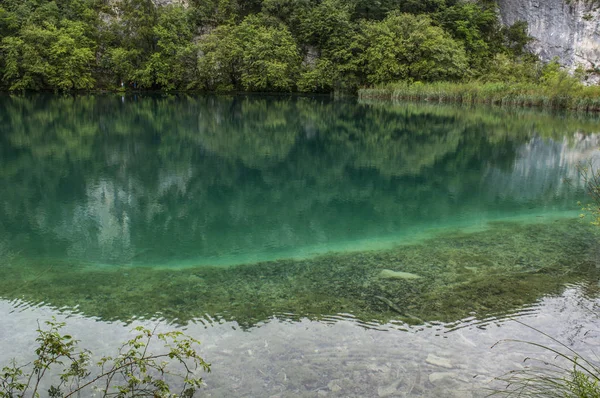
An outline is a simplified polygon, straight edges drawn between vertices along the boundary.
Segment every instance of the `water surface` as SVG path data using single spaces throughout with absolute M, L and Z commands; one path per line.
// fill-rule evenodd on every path
M 523 332 L 505 321 L 513 317 L 530 317 L 533 324 L 550 327 L 560 302 L 598 304 L 598 231 L 585 220 L 580 220 L 578 202 L 587 200 L 576 163 L 598 156 L 598 118 L 485 108 L 466 108 L 420 104 L 387 104 L 335 101 L 325 97 L 237 96 L 0 96 L 0 308 L 7 330 L 51 314 L 69 316 L 86 331 L 91 322 L 114 332 L 102 340 L 109 346 L 131 323 L 162 321 L 216 341 L 208 353 L 229 366 L 220 368 L 220 376 L 235 379 L 234 388 L 221 381 L 211 390 L 217 396 L 240 395 L 245 369 L 225 359 L 243 349 L 264 375 L 261 390 L 260 376 L 252 374 L 252 394 L 343 395 L 345 390 L 323 384 L 333 368 L 323 365 L 323 355 L 308 356 L 306 347 L 328 353 L 342 373 L 330 376 L 340 388 L 345 383 L 354 387 L 345 394 L 431 394 L 440 386 L 417 371 L 429 352 L 452 358 L 462 350 L 443 350 L 445 337 L 478 348 L 471 353 L 478 356 L 491 339 L 480 334 L 487 324 L 502 326 L 494 338 Z M 292 382 L 265 364 L 274 359 L 296 370 Z M 32 336 L 23 326 L 22 334 L 4 352 L 24 350 Z M 468 381 L 480 362 L 450 368 Z M 353 359 L 331 351 L 351 353 L 353 343 L 365 348 Z M 303 348 L 281 339 L 293 335 L 308 344 Z M 321 375 L 300 373 L 301 365 L 322 369 Z M 234 330 L 230 341 L 218 340 L 224 328 Z M 553 331 L 570 336 L 573 332 L 566 323 Z M 587 311 L 574 311 L 582 317 L 568 322 L 584 324 Z M 393 341 L 404 333 L 409 336 L 402 348 Z M 390 357 L 389 344 L 405 366 Z

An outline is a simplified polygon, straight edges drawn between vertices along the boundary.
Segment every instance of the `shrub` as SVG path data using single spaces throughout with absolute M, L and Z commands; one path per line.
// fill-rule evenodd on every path
M 92 362 L 92 353 L 87 349 L 80 350 L 78 346 L 79 341 L 69 335 L 59 332 L 66 324 L 53 320 L 45 322 L 47 329 L 38 327 L 37 346 L 33 362 L 26 364 L 19 364 L 14 360 L 10 365 L 3 368 L 0 374 L 0 397 L 5 398 L 30 396 L 34 397 L 39 396 L 43 383 L 51 382 L 47 392 L 48 397 L 65 397 L 78 396 L 84 391 L 95 389 L 101 396 L 172 397 L 192 397 L 203 384 L 202 378 L 197 376 L 198 371 L 210 371 L 210 365 L 199 356 L 195 348 L 200 342 L 178 331 L 161 333 L 141 327 L 134 328 L 137 335 L 120 346 L 116 357 L 105 356 L 95 363 Z M 156 354 L 151 352 L 150 345 L 154 342 L 161 342 L 164 353 Z M 57 368 L 61 368 L 57 377 L 53 377 Z M 170 385 L 166 380 L 173 380 Z

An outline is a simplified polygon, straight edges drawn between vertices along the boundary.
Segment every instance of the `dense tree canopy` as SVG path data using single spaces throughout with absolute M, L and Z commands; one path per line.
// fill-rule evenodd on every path
M 429 17 L 423 15 L 415 16 L 408 14 L 392 14 L 380 22 L 364 22 L 357 37 L 357 47 L 361 53 L 356 57 L 357 63 L 357 69 L 363 72 L 368 83 L 377 84 L 400 80 L 452 80 L 462 77 L 465 73 L 467 61 L 463 46 L 451 38 L 449 34 L 439 27 L 433 26 Z
M 352 90 L 364 85 L 383 84 L 393 81 L 432 81 L 480 78 L 499 73 L 495 60 L 500 59 L 503 70 L 530 68 L 533 60 L 525 54 L 524 47 L 529 39 L 524 22 L 505 28 L 498 21 L 496 3 L 490 0 L 467 1 L 445 0 L 383 0 L 375 2 L 360 0 L 193 0 L 161 6 L 155 0 L 122 0 L 111 2 L 100 0 L 2 0 L 0 7 L 0 88 L 12 90 L 63 90 L 131 88 L 173 90 L 317 91 Z

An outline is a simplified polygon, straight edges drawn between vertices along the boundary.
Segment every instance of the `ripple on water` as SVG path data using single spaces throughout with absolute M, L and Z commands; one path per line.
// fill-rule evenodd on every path
M 586 283 L 590 292 L 600 273 L 595 262 L 598 233 L 590 225 L 571 219 L 530 224 L 521 222 L 498 222 L 479 232 L 448 231 L 419 244 L 401 245 L 392 249 L 330 254 L 303 260 L 282 260 L 225 267 L 202 267 L 178 269 L 166 269 L 146 267 L 99 267 L 56 262 L 50 269 L 42 262 L 21 260 L 2 268 L 5 278 L 0 278 L 0 297 L 18 301 L 15 308 L 24 309 L 31 306 L 50 305 L 64 312 L 72 311 L 110 321 L 128 322 L 145 319 L 160 319 L 166 322 L 184 325 L 192 320 L 208 326 L 234 320 L 242 329 L 251 328 L 273 319 L 281 319 L 296 322 L 304 318 L 330 323 L 346 320 L 357 322 L 364 328 L 383 329 L 395 327 L 406 330 L 411 325 L 432 325 L 436 322 L 448 323 L 463 320 L 454 327 L 465 327 L 468 317 L 473 316 L 472 324 L 480 327 L 535 313 L 537 301 L 547 295 L 559 294 L 570 283 Z M 418 276 L 406 279 L 403 275 Z

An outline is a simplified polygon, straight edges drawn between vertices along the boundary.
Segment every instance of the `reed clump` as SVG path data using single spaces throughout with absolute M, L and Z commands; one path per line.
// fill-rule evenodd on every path
M 540 349 L 544 353 L 552 357 L 551 359 L 529 357 L 525 358 L 523 367 L 509 372 L 495 380 L 504 384 L 504 388 L 492 389 L 490 396 L 497 395 L 509 397 L 539 397 L 582 398 L 600 398 L 600 367 L 597 362 L 584 356 L 555 338 L 540 330 L 515 320 L 517 322 L 533 330 L 549 341 L 548 344 L 530 341 L 516 340 L 504 340 L 498 343 L 509 342 L 515 342 Z
M 587 112 L 600 112 L 600 86 L 581 86 L 577 85 L 568 90 L 562 88 L 526 83 L 486 83 L 474 82 L 458 83 L 446 82 L 424 83 L 401 83 L 389 84 L 381 87 L 361 89 L 358 96 L 362 99 L 377 99 L 419 101 L 439 103 L 451 102 L 465 104 L 480 104 L 525 107 L 535 107 L 557 109 L 566 109 Z

